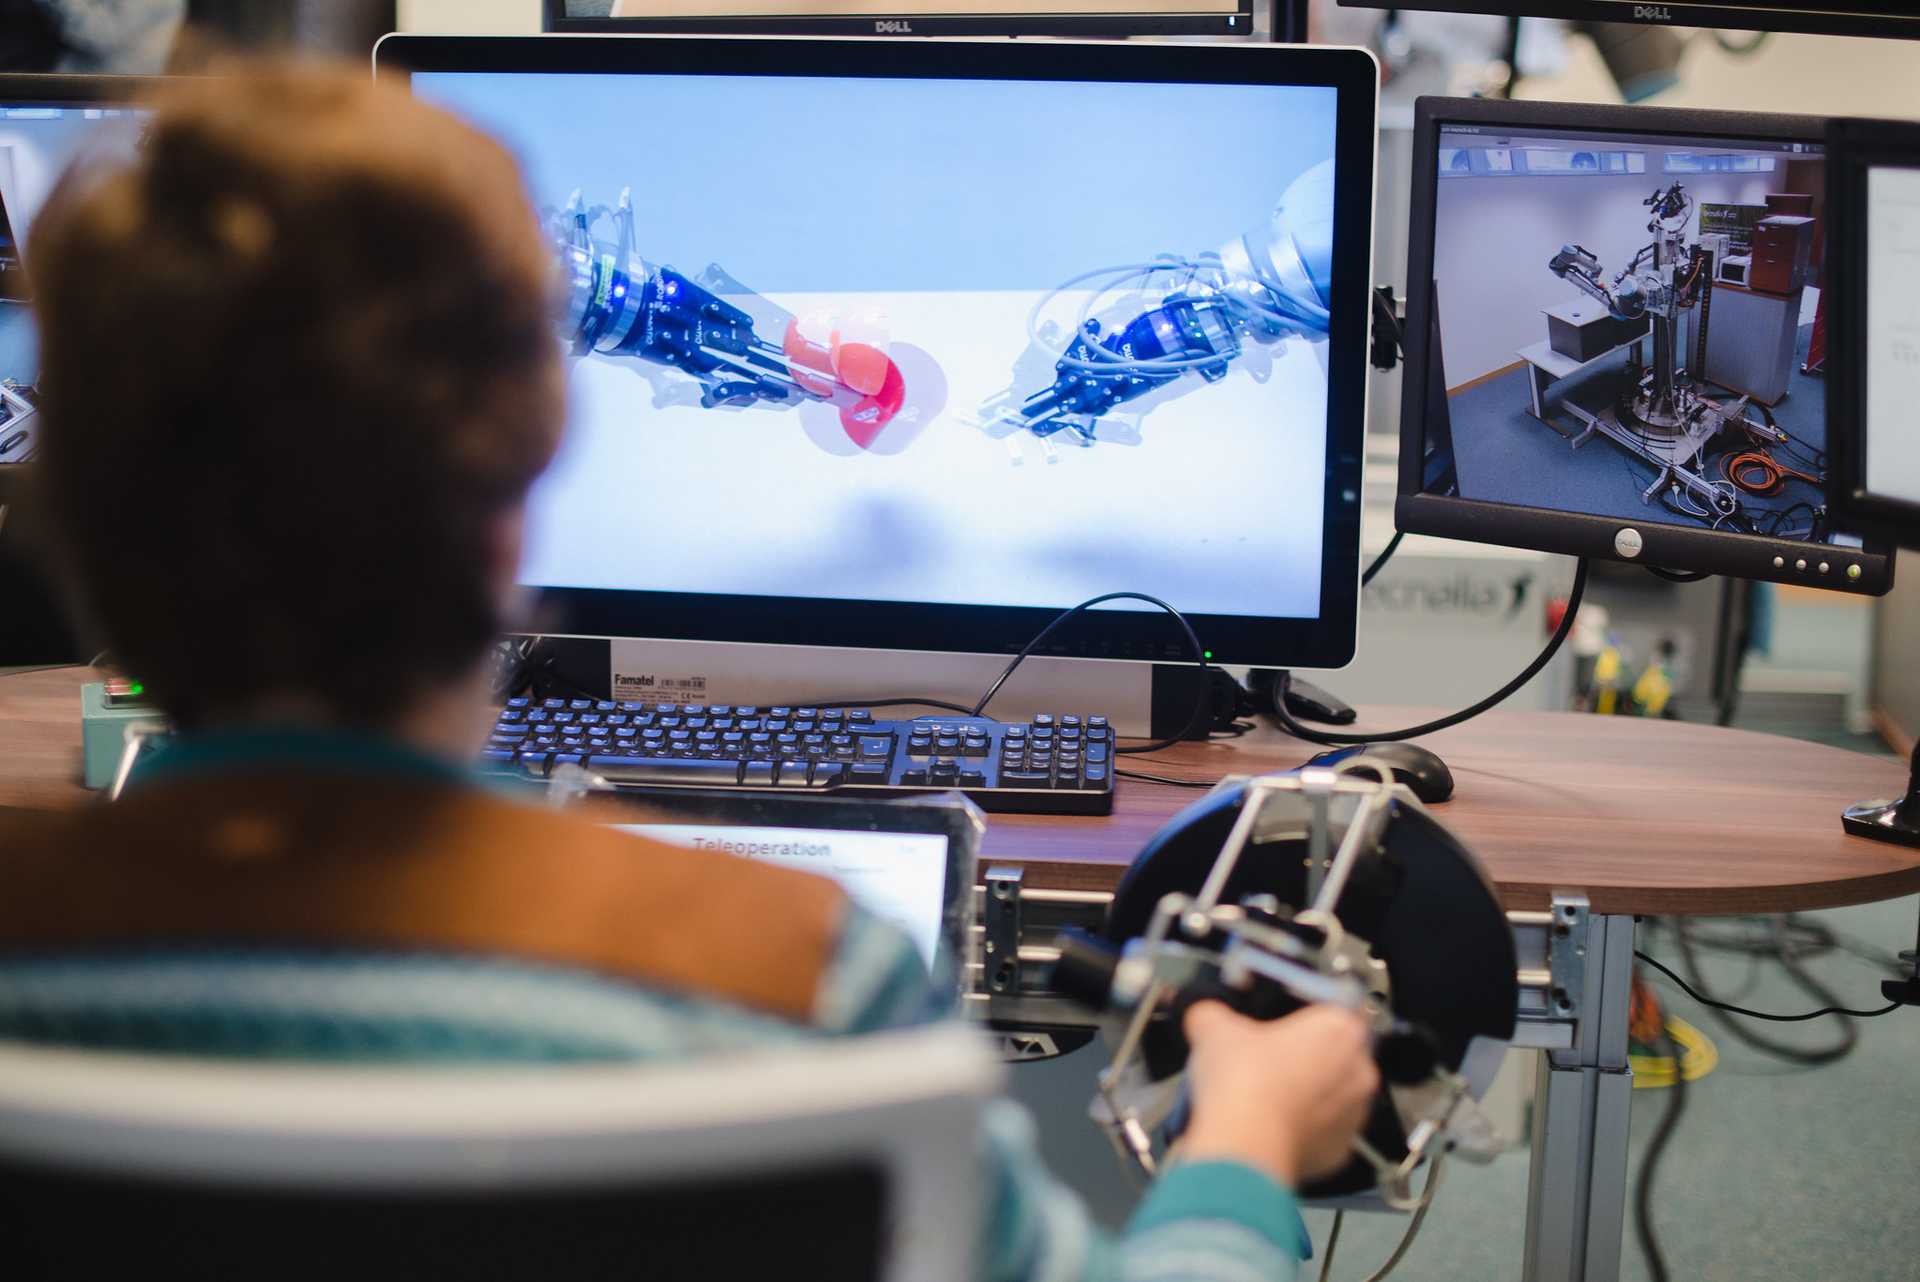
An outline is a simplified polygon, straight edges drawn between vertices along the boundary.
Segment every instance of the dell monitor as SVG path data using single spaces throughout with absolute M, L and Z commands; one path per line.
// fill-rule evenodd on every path
M 1827 209 L 1835 232 L 1832 268 L 1830 436 L 1833 448 L 1832 503 L 1841 516 L 1901 546 L 1920 549 L 1920 301 L 1920 124 L 1837 119 L 1827 129 L 1831 174 Z M 1920 847 L 1920 743 L 1916 744 L 1907 792 L 1903 798 L 1865 803 L 1844 812 L 1844 827 L 1857 835 Z M 1913 663 L 1912 655 L 1888 655 L 1890 664 Z
M 1215 663 L 1337 668 L 1354 650 L 1368 325 L 1376 67 L 1364 51 L 1266 46 L 651 37 L 492 39 L 393 36 L 378 46 L 379 67 L 409 75 L 414 92 L 489 129 L 518 154 L 566 287 L 554 334 L 569 354 L 571 424 L 558 458 L 532 494 L 522 582 L 544 590 L 547 635 L 607 639 L 594 683 L 619 698 L 769 704 L 918 695 L 969 702 L 1060 610 L 1108 591 L 1148 592 L 1188 614 Z M 1106 711 L 1122 729 L 1147 727 L 1149 664 L 1192 665 L 1185 634 L 1160 612 L 1129 602 L 1087 613 L 1014 680 L 1005 709 Z
M 563 33 L 676 32 L 909 36 L 950 35 L 1058 36 L 1253 35 L 1256 25 L 1255 0 L 544 0 L 544 30 Z M 1306 40 L 1307 0 L 1260 0 L 1261 10 L 1270 16 L 1269 32 L 1274 41 Z
M 1510 16 L 1532 16 L 1626 24 L 1832 34 L 1893 38 L 1920 38 L 1920 10 L 1909 0 L 1690 0 L 1680 3 L 1661 3 L 1644 0 L 1411 0 L 1338 0 L 1348 7 L 1411 9 Z
M 0 468 L 30 462 L 39 450 L 37 411 L 38 347 L 29 308 L 31 289 L 25 266 L 33 219 L 66 166 L 92 148 L 131 146 L 138 126 L 129 104 L 155 83 L 138 78 L 12 74 L 0 74 Z
M 1624 562 L 1672 572 L 1720 574 L 1867 594 L 1884 593 L 1892 579 L 1891 553 L 1855 535 L 1828 505 L 1827 382 L 1821 371 L 1824 273 L 1826 165 L 1822 123 L 1814 118 L 1425 98 L 1416 103 L 1406 380 L 1397 525 L 1401 530 Z
M 1905 547 L 1920 548 L 1920 124 L 1837 119 L 1828 134 L 1832 166 L 1829 211 L 1835 231 L 1832 274 L 1836 305 L 1831 311 L 1830 428 L 1834 457 L 1832 502 L 1842 517 Z

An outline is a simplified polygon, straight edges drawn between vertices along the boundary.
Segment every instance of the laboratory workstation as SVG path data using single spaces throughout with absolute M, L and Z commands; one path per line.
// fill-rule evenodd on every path
M 713 1282 L 1903 1282 L 1920 1277 L 1920 584 L 1899 570 L 1920 534 L 1920 13 L 1876 0 L 0 0 L 0 1277 Z

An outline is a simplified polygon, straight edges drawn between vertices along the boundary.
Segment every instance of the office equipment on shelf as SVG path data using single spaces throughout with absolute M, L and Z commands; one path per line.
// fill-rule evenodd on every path
M 617 786 L 632 789 L 736 789 L 879 797 L 958 789 L 987 811 L 1107 815 L 1113 807 L 1115 737 L 1106 715 L 1038 714 L 1029 722 L 1000 722 L 987 717 L 937 716 L 911 720 L 878 719 L 865 709 L 643 703 L 631 701 L 518 697 L 502 710 L 482 759 L 490 769 L 543 779 L 562 766 L 577 765 Z
M 1905 547 L 1920 549 L 1920 433 L 1914 429 L 1920 398 L 1920 124 L 1836 119 L 1827 132 L 1832 162 L 1827 210 L 1832 221 L 1830 281 L 1835 306 L 1829 309 L 1829 429 L 1832 446 L 1831 501 L 1842 519 Z M 1856 806 L 1844 814 L 1848 831 L 1884 840 L 1920 846 L 1920 747 L 1916 745 L 1906 792 L 1901 798 Z
M 1585 20 L 1610 24 L 1643 24 L 1660 29 L 1671 26 L 1732 28 L 1737 30 L 1822 33 L 1887 38 L 1920 38 L 1920 12 L 1903 0 L 1684 0 L 1678 3 L 1647 3 L 1642 0 L 1415 0 L 1411 4 L 1393 0 L 1337 0 L 1344 7 L 1392 8 Z
M 662 0 L 543 0 L 543 30 L 566 33 L 656 32 L 895 36 L 1145 36 L 1186 34 L 1252 36 L 1263 19 L 1273 40 L 1291 42 L 1307 39 L 1308 0 L 1260 0 L 1257 11 L 1253 0 L 1050 0 L 1043 3 L 1009 3 L 1005 0 L 890 0 L 853 6 L 829 0 Z
M 0 1204 L 7 1214 L 6 1273 L 11 1282 L 137 1275 L 208 1278 L 349 1276 L 374 1282 L 431 1277 L 484 1277 L 502 1282 L 582 1282 L 616 1273 L 665 1279 L 789 1277 L 800 1243 L 817 1278 L 897 1282 L 963 1282 L 976 1277 L 982 1113 L 1001 1076 L 976 1031 L 945 1025 L 701 1058 L 696 1064 L 351 1064 L 350 1038 L 327 1046 L 326 1062 L 309 1065 L 55 1049 L 15 1043 L 0 1048 Z M 474 1021 L 492 1017 L 513 1033 L 570 1020 L 567 1010 L 517 1010 L 509 992 L 461 992 Z M 256 1016 L 221 987 L 198 993 L 187 987 L 178 1022 Z M 316 1028 L 341 1020 L 341 1005 L 317 1003 L 302 1012 Z M 282 982 L 277 997 L 299 1011 L 306 989 Z M 170 1030 L 164 1013 L 146 1020 L 158 1041 Z
M 565 447 L 532 496 L 522 582 L 543 590 L 539 630 L 570 683 L 613 699 L 768 705 L 920 696 L 968 703 L 1065 606 L 1111 591 L 1148 592 L 1188 615 L 1215 664 L 1338 668 L 1353 654 L 1369 315 L 1376 64 L 1362 50 L 1238 45 L 602 37 L 495 39 L 393 35 L 378 46 L 378 67 L 503 138 L 521 158 L 571 293 L 554 337 L 569 351 L 574 417 Z M 1180 630 L 1154 610 L 1123 602 L 1070 622 L 1009 683 L 1001 715 L 1099 707 L 1127 734 L 1152 730 L 1155 684 L 1182 724 L 1199 697 L 1198 671 Z M 825 181 L 786 129 L 735 131 L 720 162 L 702 131 L 635 132 L 632 121 L 681 113 L 693 87 L 740 118 L 815 122 L 851 156 Z M 1130 164 L 1071 137 L 1071 121 L 1124 120 Z
M 1786 116 L 1424 98 L 1416 106 L 1398 530 L 1652 566 L 1878 594 L 1891 586 L 1892 554 L 1878 542 L 1864 542 L 1828 507 L 1826 381 L 1802 369 L 1812 340 L 1815 222 L 1797 213 L 1755 218 L 1748 266 L 1734 253 L 1714 262 L 1746 211 L 1782 194 L 1813 196 L 1827 185 L 1822 121 Z M 1574 324 L 1588 310 L 1618 324 Z

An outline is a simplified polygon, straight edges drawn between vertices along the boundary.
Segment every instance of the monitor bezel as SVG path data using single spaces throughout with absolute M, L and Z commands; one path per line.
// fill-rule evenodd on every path
M 1806 9 L 1774 10 L 1738 3 L 1649 3 L 1645 0 L 1412 0 L 1411 4 L 1390 0 L 1337 0 L 1341 6 L 1381 9 L 1404 9 L 1469 14 L 1555 18 L 1650 26 L 1702 27 L 1773 32 L 1843 35 L 1878 38 L 1920 39 L 1920 14 L 1910 16 L 1853 12 L 1819 12 Z
M 1828 399 L 1829 502 L 1841 518 L 1908 548 L 1920 548 L 1920 504 L 1874 494 L 1867 488 L 1865 470 L 1866 355 L 1868 270 L 1867 175 L 1872 168 L 1896 167 L 1920 169 L 1920 123 L 1838 118 L 1830 122 L 1827 134 L 1829 170 L 1828 215 L 1833 227 L 1850 229 L 1850 234 L 1830 237 L 1829 279 L 1838 283 L 1837 306 L 1829 310 Z
M 1421 488 L 1430 393 L 1429 334 L 1434 321 L 1432 284 L 1438 178 L 1437 154 L 1441 129 L 1453 124 L 1631 134 L 1824 143 L 1824 121 L 1818 117 L 1658 108 L 1424 97 L 1416 100 L 1409 232 L 1407 293 L 1397 529 L 1407 532 L 1655 567 L 1673 572 L 1715 574 L 1880 596 L 1892 586 L 1892 553 L 1880 544 L 1838 549 L 1835 558 L 1861 566 L 1860 578 L 1822 577 L 1807 548 L 1827 545 L 1673 525 L 1657 519 L 1634 523 L 1615 518 L 1431 494 Z M 1642 536 L 1637 555 L 1622 554 L 1616 538 L 1629 525 Z
M 1367 50 L 1279 45 L 1196 45 L 865 38 L 644 36 L 472 37 L 393 35 L 375 47 L 376 69 L 392 72 L 504 72 L 578 74 L 756 75 L 1301 85 L 1337 91 L 1335 154 L 1363 158 L 1337 172 L 1333 291 L 1336 298 L 1330 335 L 1320 608 L 1315 618 L 1284 618 L 1199 614 L 1189 616 L 1215 663 L 1339 668 L 1354 656 L 1358 606 L 1360 496 L 1368 380 L 1377 64 Z M 1029 607 L 551 588 L 542 591 L 542 630 L 563 634 L 953 653 L 1013 653 L 1067 607 Z M 1189 661 L 1183 634 L 1157 611 L 1106 609 L 1062 629 L 1044 650 L 1049 656 L 1134 661 Z M 1233 460 L 1196 460 L 1198 466 L 1233 466 Z M 1132 590 L 1140 585 L 1114 583 L 1109 590 Z
M 996 14 L 958 12 L 934 14 L 903 12 L 836 16 L 826 14 L 621 17 L 573 17 L 566 14 L 567 0 L 542 0 L 542 28 L 544 32 L 575 34 L 649 33 L 863 36 L 1009 36 L 1254 35 L 1253 0 L 1239 0 L 1236 11 L 1198 14 L 1180 12 L 1100 13 L 1029 12 Z M 1305 40 L 1307 0 L 1273 0 L 1276 22 L 1285 25 L 1277 40 Z
M 590 792 L 584 801 L 586 819 L 617 826 L 664 824 L 722 827 L 775 827 L 942 837 L 949 843 L 943 885 L 940 937 L 931 970 L 936 983 L 964 992 L 969 987 L 968 963 L 977 959 L 971 935 L 975 918 L 973 898 L 986 819 L 975 803 L 955 792 L 891 798 L 786 795 L 739 790 L 656 789 L 625 791 Z

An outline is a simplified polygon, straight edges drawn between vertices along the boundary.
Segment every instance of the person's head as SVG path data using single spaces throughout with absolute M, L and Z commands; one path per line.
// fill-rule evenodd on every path
M 82 166 L 64 178 L 36 220 L 27 254 L 41 334 L 42 449 L 36 482 L 43 520 L 82 614 L 122 668 L 141 677 L 183 725 L 253 718 L 272 708 L 373 729 L 394 723 L 435 690 L 466 679 L 503 621 L 525 492 L 553 454 L 563 421 L 562 359 L 549 322 L 551 265 L 514 160 L 483 134 L 361 72 L 273 65 L 234 68 L 227 76 L 178 83 L 159 96 L 133 159 Z

